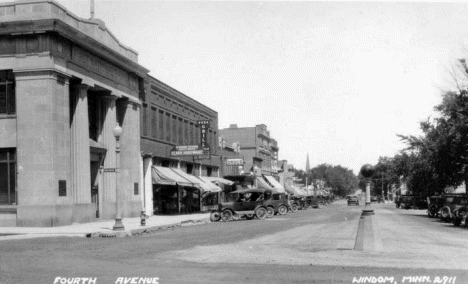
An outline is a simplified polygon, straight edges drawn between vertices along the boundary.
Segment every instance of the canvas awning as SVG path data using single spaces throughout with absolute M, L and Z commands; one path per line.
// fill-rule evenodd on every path
M 282 193 L 285 192 L 285 188 L 273 177 L 268 175 L 264 175 L 264 176 L 267 180 L 273 187 L 277 191 Z
M 153 166 L 152 169 L 152 179 L 154 184 L 173 185 L 190 186 L 190 187 L 194 186 L 193 183 L 183 177 L 175 172 L 174 172 L 172 168 L 161 167 L 157 166 Z
M 260 188 L 269 190 L 274 191 L 275 191 L 262 177 L 258 177 L 256 178 L 257 182 L 257 187 Z
M 212 182 L 216 182 L 227 185 L 231 185 L 235 183 L 234 182 L 223 178 L 217 177 L 205 177 L 207 178 Z
M 293 185 L 285 183 L 286 191 L 291 194 L 298 196 L 303 196 L 307 195 L 303 190 Z
M 180 169 L 176 168 L 172 168 L 173 171 L 185 179 L 191 182 L 193 187 L 203 188 L 201 185 L 202 182 L 193 175 L 186 173 Z
M 200 179 L 202 182 L 202 184 L 207 188 L 203 188 L 204 191 L 211 192 L 221 192 L 222 190 L 220 187 L 213 183 L 212 183 L 208 177 L 200 176 L 196 178 Z

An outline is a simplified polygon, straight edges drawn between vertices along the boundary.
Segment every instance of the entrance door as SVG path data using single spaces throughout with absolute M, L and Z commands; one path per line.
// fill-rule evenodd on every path
M 91 161 L 90 165 L 91 175 L 90 173 L 91 179 L 91 201 L 94 205 L 95 203 L 96 213 L 96 218 L 100 218 L 99 201 L 99 192 L 100 176 L 99 169 L 100 171 L 101 161 L 102 159 L 100 154 L 92 153 L 91 154 Z

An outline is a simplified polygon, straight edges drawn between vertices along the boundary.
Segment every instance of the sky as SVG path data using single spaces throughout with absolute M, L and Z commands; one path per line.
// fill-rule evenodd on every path
M 449 73 L 459 58 L 468 57 L 468 28 L 466 14 L 468 3 L 458 2 L 445 3 L 425 2 L 377 2 L 245 1 L 241 2 L 120 0 L 108 1 L 95 0 L 95 17 L 104 21 L 107 27 L 121 42 L 139 52 L 139 63 L 150 70 L 150 74 L 156 78 L 218 112 L 219 128 L 227 128 L 231 123 L 245 128 L 265 123 L 272 137 L 278 141 L 280 161 L 284 159 L 299 169 L 305 169 L 307 153 L 312 167 L 325 163 L 350 168 L 356 175 L 364 163 L 376 164 L 381 156 L 392 157 L 405 147 L 396 134 L 420 135 L 419 122 L 435 114 L 433 109 L 441 100 L 441 93 L 454 85 Z M 89 18 L 90 0 L 57 0 L 78 17 Z

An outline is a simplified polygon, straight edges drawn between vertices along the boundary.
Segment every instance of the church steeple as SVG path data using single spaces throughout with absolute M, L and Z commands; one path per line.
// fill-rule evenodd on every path
M 310 169 L 309 154 L 307 153 L 306 168 L 306 172 L 309 172 L 310 170 Z

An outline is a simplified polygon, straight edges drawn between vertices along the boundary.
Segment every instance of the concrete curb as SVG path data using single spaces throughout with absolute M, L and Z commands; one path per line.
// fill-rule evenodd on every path
M 116 237 L 118 238 L 135 236 L 136 235 L 140 235 L 152 233 L 159 231 L 162 231 L 170 229 L 174 230 L 175 229 L 181 227 L 196 225 L 211 223 L 209 217 L 204 219 L 192 220 L 185 220 L 178 223 L 162 225 L 157 226 L 145 227 L 117 232 L 112 231 L 98 232 L 83 234 L 88 238 L 111 238 Z

